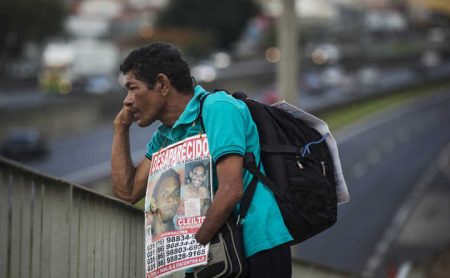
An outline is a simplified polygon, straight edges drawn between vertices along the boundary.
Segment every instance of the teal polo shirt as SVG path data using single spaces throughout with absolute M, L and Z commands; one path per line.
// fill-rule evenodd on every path
M 220 157 L 229 154 L 238 154 L 242 156 L 247 152 L 252 152 L 255 156 L 257 163 L 259 163 L 260 155 L 259 135 L 255 124 L 245 103 L 236 99 L 224 92 L 217 92 L 205 99 L 203 110 L 203 119 L 208 139 L 209 148 L 214 165 Z M 273 194 L 265 185 L 259 182 L 247 214 L 243 222 L 244 246 L 248 257 L 260 251 L 270 249 L 276 246 L 293 240 L 285 225 L 280 211 Z M 150 159 L 153 153 L 164 147 L 201 132 L 201 126 L 199 122 L 195 122 L 199 113 L 201 96 L 207 93 L 201 86 L 196 86 L 193 97 L 172 128 L 164 125 L 160 126 L 147 146 L 146 157 Z M 245 190 L 252 178 L 252 174 L 244 169 L 243 180 Z M 217 190 L 217 182 L 216 169 L 213 165 L 213 182 L 214 190 Z M 237 213 L 238 206 L 235 210 Z

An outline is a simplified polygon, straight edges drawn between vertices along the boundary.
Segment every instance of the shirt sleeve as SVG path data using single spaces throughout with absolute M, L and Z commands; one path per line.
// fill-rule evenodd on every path
M 242 109 L 234 99 L 234 101 L 225 99 L 215 100 L 211 96 L 205 100 L 205 106 L 203 112 L 203 119 L 205 127 L 212 159 L 216 163 L 218 159 L 227 154 L 237 154 L 244 156 L 246 148 L 245 141 L 245 130 L 246 124 Z
M 158 131 L 156 131 L 153 135 L 152 139 L 147 143 L 147 152 L 145 156 L 149 159 L 151 160 L 152 158 L 153 153 L 157 151 L 161 148 L 161 146 L 163 143 L 163 139 L 161 133 Z

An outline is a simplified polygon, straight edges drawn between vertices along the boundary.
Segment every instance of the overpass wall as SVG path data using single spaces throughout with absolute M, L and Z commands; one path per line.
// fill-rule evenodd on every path
M 19 165 L 0 158 L 0 277 L 16 278 L 23 277 L 144 277 L 144 263 L 143 232 L 143 212 L 117 200 L 100 195 L 81 187 L 31 171 Z

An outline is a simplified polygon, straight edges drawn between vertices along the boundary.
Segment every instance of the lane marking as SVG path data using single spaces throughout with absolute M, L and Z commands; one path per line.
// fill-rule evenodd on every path
M 357 162 L 357 163 L 353 165 L 350 171 L 351 171 L 351 176 L 356 179 L 364 175 L 367 171 L 367 167 L 365 163 L 363 162 Z
M 376 251 L 379 253 L 384 253 L 388 250 L 389 246 L 390 245 L 386 242 L 385 241 L 381 242 L 378 246 L 377 244 Z
M 381 125 L 387 122 L 398 118 L 417 109 L 416 105 L 424 106 L 442 102 L 446 101 L 450 98 L 450 94 L 446 94 L 447 91 L 437 92 L 437 96 L 434 94 L 409 100 L 397 105 L 381 110 L 370 115 L 348 126 L 343 128 L 335 133 L 334 136 L 339 144 L 347 141 L 352 138 L 365 132 L 371 129 Z M 428 100 L 430 101 L 424 104 L 424 100 Z
M 367 160 L 369 165 L 375 165 L 379 163 L 381 161 L 382 157 L 381 148 L 378 148 L 370 150 L 367 156 Z
M 350 169 L 351 176 L 354 178 L 359 178 L 367 172 L 369 166 L 374 166 L 382 160 L 384 154 L 389 154 L 394 148 L 397 142 L 403 144 L 410 141 L 415 131 L 418 132 L 424 132 L 428 126 L 432 124 L 439 119 L 440 112 L 436 111 L 432 111 L 427 114 L 417 122 L 412 125 L 414 126 L 408 127 L 404 126 L 397 130 L 394 136 L 384 138 L 376 148 L 371 149 L 367 155 L 362 160 L 355 163 Z M 375 121 L 368 125 L 375 128 L 377 124 L 382 124 L 390 119 L 394 119 L 409 111 L 408 110 L 403 113 L 395 114 L 391 114 L 391 117 L 384 117 L 386 121 Z M 339 137 L 339 142 L 341 143 L 358 134 L 358 132 L 356 132 L 347 137 Z M 445 100 L 450 97 L 446 95 L 444 98 Z M 443 101 L 439 97 L 439 102 Z M 384 113 L 387 111 L 380 111 Z
M 375 277 L 376 272 L 381 265 L 390 247 L 401 231 L 416 205 L 426 189 L 431 183 L 440 170 L 445 172 L 443 173 L 450 173 L 450 144 L 440 152 L 438 160 L 431 164 L 422 177 L 412 188 L 405 201 L 401 205 L 400 209 L 396 213 L 392 219 L 391 223 L 385 231 L 381 239 L 374 248 L 374 251 L 367 261 L 362 273 L 362 277 L 367 278 Z
M 397 275 L 396 274 L 396 278 L 405 278 L 409 277 L 410 272 L 412 268 L 412 263 L 409 261 L 405 262 L 400 266 L 400 269 Z

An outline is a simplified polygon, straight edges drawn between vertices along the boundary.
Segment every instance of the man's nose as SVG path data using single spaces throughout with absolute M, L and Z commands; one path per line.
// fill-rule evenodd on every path
M 124 100 L 123 102 L 125 106 L 131 106 L 133 104 L 134 98 L 132 94 L 131 93 L 127 93 L 127 95 Z
M 170 197 L 169 195 L 166 201 L 169 203 L 176 202 L 176 198 L 178 197 L 172 195 Z

